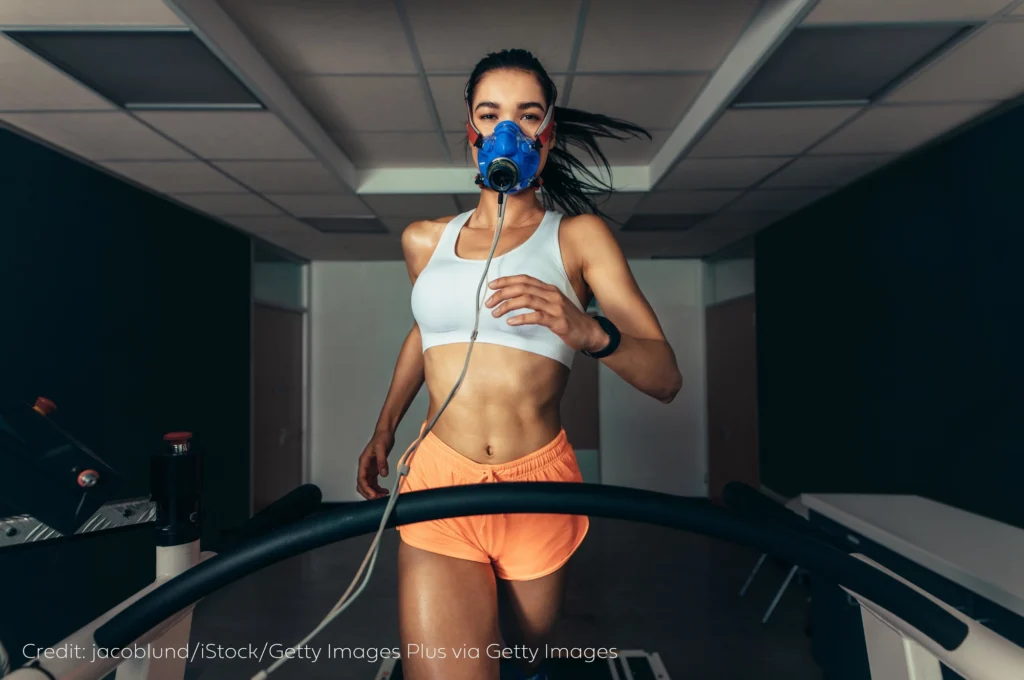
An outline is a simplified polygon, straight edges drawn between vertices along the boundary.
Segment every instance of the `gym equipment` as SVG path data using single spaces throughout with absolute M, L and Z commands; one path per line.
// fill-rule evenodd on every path
M 864 556 L 851 555 L 781 522 L 745 518 L 701 500 L 621 487 L 573 483 L 527 482 L 510 484 L 481 484 L 403 493 L 397 502 L 386 498 L 342 505 L 281 526 L 271 518 L 262 520 L 254 530 L 241 532 L 240 541 L 220 554 L 198 553 L 198 541 L 172 546 L 157 546 L 159 580 L 50 648 L 98 648 L 108 650 L 180 648 L 188 643 L 192 607 L 204 596 L 266 566 L 332 542 L 377 531 L 388 509 L 387 527 L 450 517 L 502 513 L 562 513 L 638 521 L 699 533 L 753 547 L 805 567 L 819 577 L 835 582 L 860 603 L 873 680 L 940 679 L 940 661 L 970 680 L 1007 680 L 1019 677 L 1024 664 L 1024 650 Z M 97 680 L 116 668 L 118 679 L 183 680 L 185 659 L 153 659 L 144 653 L 126 661 L 108 654 L 99 660 L 38 657 L 9 676 L 17 680 Z M 189 495 L 172 492 L 158 495 L 157 535 L 168 541 L 186 540 L 192 533 Z M 189 454 L 187 438 L 170 437 L 170 456 Z M 177 470 L 198 470 L 198 464 L 169 462 Z M 187 491 L 194 488 L 188 475 L 179 476 Z M 302 514 L 293 507 L 291 518 Z
M 153 583 L 106 614 L 106 618 L 144 594 L 217 553 L 200 551 L 201 506 L 201 456 L 193 447 L 189 431 L 164 435 L 165 446 L 151 455 L 150 498 L 110 501 L 121 482 L 112 468 L 82 444 L 60 429 L 49 417 L 57 408 L 49 399 L 39 397 L 33 406 L 14 404 L 0 411 L 0 497 L 4 502 L 3 509 L 21 514 L 0 518 L 0 548 L 31 549 L 33 543 L 138 524 L 152 524 L 156 546 L 156 575 Z M 237 529 L 220 538 L 225 550 L 319 510 L 323 495 L 315 485 L 304 484 L 270 505 Z M 130 658 L 117 666 L 116 680 L 182 680 L 187 659 L 168 658 Z M 177 647 L 189 644 L 192 605 L 182 610 L 160 640 L 165 644 Z M 7 654 L 0 643 L 0 678 L 6 674 Z
M 545 669 L 549 680 L 671 680 L 671 679 L 658 652 L 648 653 L 643 650 L 616 650 L 615 658 L 597 659 L 593 660 L 550 658 L 545 663 Z M 374 680 L 404 680 L 400 659 L 391 658 L 383 661 Z M 501 678 L 520 678 L 521 674 L 511 661 L 501 660 Z

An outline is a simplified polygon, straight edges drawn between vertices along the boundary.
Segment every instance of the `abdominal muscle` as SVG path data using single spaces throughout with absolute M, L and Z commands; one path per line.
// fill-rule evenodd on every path
M 515 460 L 541 448 L 555 439 L 561 430 L 560 403 L 569 375 L 569 368 L 550 358 L 521 350 L 477 342 L 473 347 L 468 369 L 461 385 L 432 430 L 442 441 L 466 457 L 479 463 L 500 464 Z M 468 342 L 430 347 L 424 354 L 424 376 L 430 399 L 427 421 L 435 416 L 458 378 L 464 364 Z

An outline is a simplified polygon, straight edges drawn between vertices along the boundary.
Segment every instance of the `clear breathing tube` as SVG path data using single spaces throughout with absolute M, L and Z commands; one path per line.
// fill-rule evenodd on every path
M 482 303 L 481 294 L 487 279 L 487 273 L 499 239 L 504 218 L 506 194 L 499 192 L 497 221 L 493 241 L 476 291 L 474 323 L 462 370 L 453 387 L 433 418 L 422 427 L 419 435 L 399 459 L 396 469 L 398 473 L 389 495 L 389 499 L 373 541 L 360 567 L 349 586 L 332 609 L 318 625 L 302 640 L 292 647 L 292 651 L 284 653 L 271 665 L 253 676 L 251 680 L 264 680 L 288 660 L 293 657 L 350 605 L 364 590 L 370 579 L 376 562 L 381 538 L 400 491 L 402 481 L 409 472 L 409 462 L 423 439 L 431 430 L 458 390 L 467 372 L 471 355 L 477 336 Z M 366 574 L 358 588 L 352 591 L 365 569 Z

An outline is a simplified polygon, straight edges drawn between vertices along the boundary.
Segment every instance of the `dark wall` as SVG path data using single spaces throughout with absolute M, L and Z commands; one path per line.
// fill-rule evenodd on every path
M 1018 106 L 903 160 L 765 230 L 756 240 L 756 270 L 762 483 L 781 493 L 819 492 L 911 493 L 921 495 L 1024 527 L 1024 503 L 1020 503 L 1024 467 L 1024 108 Z
M 148 495 L 148 457 L 169 430 L 190 430 L 204 454 L 204 540 L 247 519 L 249 510 L 250 364 L 250 247 L 249 238 L 5 130 L 0 132 L 0 401 L 30 401 L 43 394 L 57 403 L 56 421 L 125 476 L 124 497 Z M 0 636 L 18 663 L 23 643 L 51 644 L 153 579 L 154 545 L 147 531 L 125 533 L 0 551 L 0 582 L 6 583 L 0 621 Z

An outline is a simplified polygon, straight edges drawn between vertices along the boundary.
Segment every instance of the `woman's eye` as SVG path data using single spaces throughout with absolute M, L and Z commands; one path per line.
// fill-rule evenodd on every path
M 497 117 L 493 114 L 482 114 L 480 118 L 482 119 L 480 120 L 488 120 L 496 118 Z
M 527 120 L 529 120 L 533 121 L 538 120 L 538 117 L 533 114 L 525 114 L 523 118 Z

